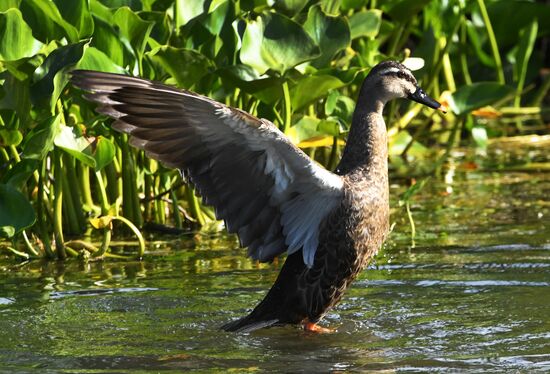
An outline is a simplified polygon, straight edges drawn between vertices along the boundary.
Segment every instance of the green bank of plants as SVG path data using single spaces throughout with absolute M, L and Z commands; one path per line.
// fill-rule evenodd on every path
M 452 112 L 445 117 L 412 103 L 393 104 L 387 112 L 391 151 L 394 156 L 421 156 L 439 148 L 447 152 L 461 139 L 483 147 L 489 137 L 503 134 L 503 128 L 486 126 L 486 117 L 540 112 L 550 81 L 539 73 L 547 59 L 541 47 L 550 30 L 550 6 L 531 1 L 327 0 L 5 0 L 0 3 L 0 220 L 1 247 L 23 258 L 40 257 L 107 256 L 113 227 L 138 237 L 138 256 L 143 255 L 144 243 L 140 229 L 146 224 L 180 229 L 193 225 L 202 225 L 215 219 L 212 209 L 202 205 L 190 186 L 181 182 L 178 172 L 167 169 L 128 146 L 126 137 L 111 130 L 104 117 L 98 116 L 77 90 L 67 84 L 73 68 L 132 74 L 190 89 L 274 122 L 312 157 L 330 169 L 335 166 L 346 136 L 360 83 L 374 64 L 389 57 L 419 68 L 415 73 L 425 90 L 448 105 Z M 99 232 L 100 243 L 94 245 L 89 234 Z M 512 131 L 523 130 L 519 121 Z

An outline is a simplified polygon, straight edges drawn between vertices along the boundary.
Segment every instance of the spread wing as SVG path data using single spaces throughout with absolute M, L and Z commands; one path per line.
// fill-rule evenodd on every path
M 238 234 L 242 246 L 248 247 L 250 256 L 261 261 L 269 261 L 285 251 L 292 254 L 303 247 L 304 263 L 311 268 L 318 242 L 319 227 L 325 216 L 340 203 L 343 194 L 341 178 L 318 165 L 293 144 L 269 121 L 260 119 L 197 94 L 146 80 L 117 74 L 78 70 L 73 72 L 72 84 L 88 92 L 84 97 L 99 104 L 97 111 L 116 119 L 112 128 L 130 135 L 130 144 L 145 151 L 148 156 L 186 173 L 206 203 L 214 207 L 218 219 L 223 219 L 229 232 Z

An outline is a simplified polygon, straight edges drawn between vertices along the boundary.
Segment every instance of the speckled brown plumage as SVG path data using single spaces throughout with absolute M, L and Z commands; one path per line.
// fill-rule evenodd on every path
M 85 97 L 99 104 L 97 111 L 117 119 L 112 128 L 130 135 L 130 144 L 145 151 L 147 155 L 181 171 L 195 185 L 205 203 L 214 206 L 217 218 L 224 220 L 228 231 L 236 233 L 252 258 L 266 262 L 287 251 L 288 256 L 275 283 L 261 303 L 248 316 L 222 326 L 229 331 L 249 331 L 277 324 L 302 323 L 310 330 L 339 301 L 349 284 L 367 264 L 383 243 L 388 231 L 389 215 L 386 129 L 382 114 L 385 103 L 392 99 L 406 97 L 434 108 L 441 106 L 421 90 L 411 72 L 400 63 L 388 61 L 374 67 L 362 85 L 343 156 L 334 173 L 329 172 L 312 161 L 269 121 L 260 119 L 197 94 L 138 78 L 90 71 L 73 72 L 72 84 L 89 92 Z

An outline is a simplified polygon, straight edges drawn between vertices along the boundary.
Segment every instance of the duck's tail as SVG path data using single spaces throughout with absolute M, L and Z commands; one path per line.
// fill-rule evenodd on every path
M 306 317 L 300 302 L 303 298 L 297 294 L 297 282 L 298 276 L 305 266 L 303 262 L 301 250 L 300 251 L 288 256 L 276 281 L 265 297 L 250 314 L 242 318 L 228 323 L 222 326 L 221 329 L 234 332 L 248 332 L 267 327 L 277 325 L 298 323 Z
M 247 316 L 230 322 L 222 326 L 221 325 L 221 329 L 231 332 L 239 332 L 244 333 L 253 331 L 259 329 L 275 325 L 279 323 L 279 319 L 258 320 L 253 317 L 251 312 L 251 314 Z

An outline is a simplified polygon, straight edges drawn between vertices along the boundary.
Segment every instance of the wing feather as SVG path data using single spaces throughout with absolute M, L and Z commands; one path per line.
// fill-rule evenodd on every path
M 130 144 L 145 151 L 148 156 L 158 160 L 168 166 L 177 168 L 186 173 L 205 203 L 214 206 L 217 218 L 225 220 L 228 231 L 238 234 L 241 245 L 248 247 L 250 256 L 261 261 L 269 261 L 285 251 L 291 253 L 302 249 L 305 265 L 312 267 L 318 242 L 319 227 L 326 216 L 340 203 L 343 194 L 341 178 L 317 165 L 295 146 L 269 121 L 256 118 L 238 109 L 231 108 L 203 96 L 139 78 L 89 71 L 74 71 L 72 78 L 72 84 L 88 92 L 84 97 L 99 104 L 97 111 L 116 119 L 112 128 L 130 135 Z

